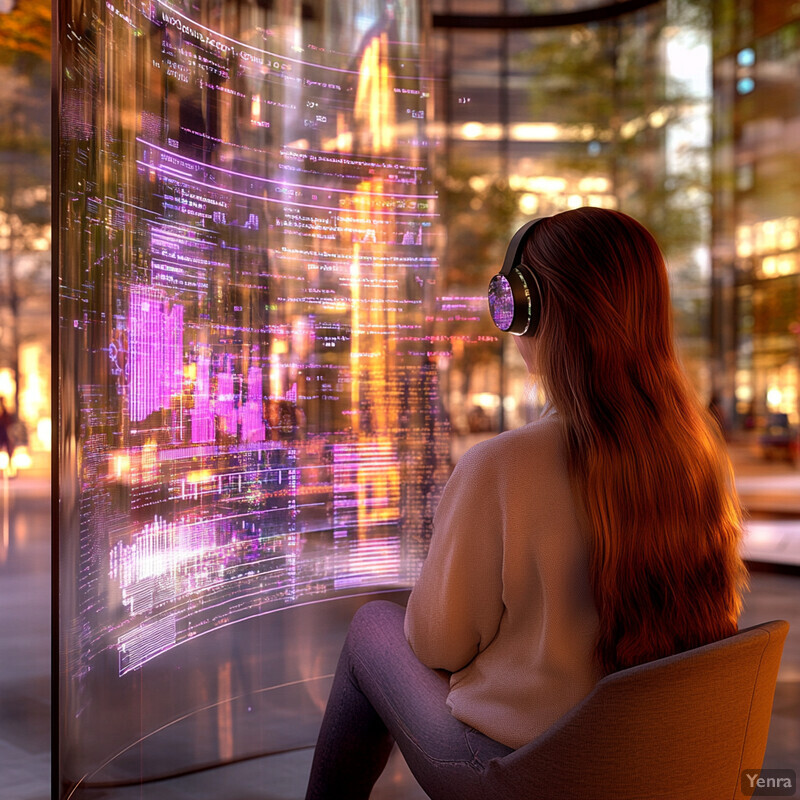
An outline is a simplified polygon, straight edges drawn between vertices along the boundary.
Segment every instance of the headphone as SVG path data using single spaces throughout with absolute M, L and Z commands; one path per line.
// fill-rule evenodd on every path
M 500 330 L 520 336 L 535 336 L 541 315 L 542 303 L 541 286 L 532 269 L 521 262 L 527 237 L 530 232 L 542 218 L 537 218 L 526 223 L 514 234 L 508 246 L 501 271 L 491 279 L 488 291 L 488 299 L 490 315 L 494 323 Z

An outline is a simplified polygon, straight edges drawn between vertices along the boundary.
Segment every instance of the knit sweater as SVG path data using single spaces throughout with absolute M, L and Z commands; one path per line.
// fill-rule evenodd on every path
M 456 719 L 515 749 L 534 739 L 589 693 L 600 676 L 592 661 L 599 619 L 590 590 L 585 526 L 571 488 L 559 416 L 552 413 L 539 420 L 476 445 L 460 459 L 445 488 L 435 515 L 429 553 L 409 600 L 405 618 L 405 634 L 414 652 L 425 666 L 452 672 L 447 703 Z

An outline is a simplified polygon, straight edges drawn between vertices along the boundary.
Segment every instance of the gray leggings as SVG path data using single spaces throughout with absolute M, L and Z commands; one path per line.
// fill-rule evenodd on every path
M 490 760 L 510 754 L 512 749 L 489 738 L 454 718 L 445 703 L 449 688 L 449 673 L 428 669 L 416 657 L 407 642 L 403 630 L 404 608 L 388 601 L 374 601 L 363 606 L 354 616 L 340 657 L 315 751 L 306 800 L 366 800 L 387 762 L 392 745 L 396 741 L 409 767 L 423 789 L 432 799 L 457 797 L 463 800 L 483 798 L 483 775 Z

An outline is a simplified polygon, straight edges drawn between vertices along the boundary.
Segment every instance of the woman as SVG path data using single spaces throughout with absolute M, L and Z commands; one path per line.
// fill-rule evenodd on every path
M 430 796 L 478 798 L 487 764 L 534 739 L 589 692 L 603 675 L 717 640 L 735 633 L 746 575 L 738 550 L 742 521 L 728 461 L 716 428 L 688 384 L 673 346 L 668 280 L 664 260 L 652 236 L 635 220 L 619 212 L 583 207 L 537 221 L 517 232 L 502 272 L 515 257 L 530 283 L 519 295 L 530 316 L 521 326 L 497 322 L 502 329 L 527 334 L 515 337 L 527 367 L 547 396 L 549 408 L 540 420 L 475 446 L 460 460 L 445 489 L 435 517 L 430 552 L 406 609 L 383 602 L 369 603 L 355 615 L 340 661 L 318 741 L 307 798 L 367 798 L 396 740 L 413 773 Z

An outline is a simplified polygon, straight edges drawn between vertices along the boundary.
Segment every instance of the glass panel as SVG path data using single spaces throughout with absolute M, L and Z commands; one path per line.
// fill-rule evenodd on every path
M 733 259 L 739 306 L 724 305 L 722 292 L 720 308 L 736 335 L 723 343 L 726 354 L 736 347 L 736 375 L 731 374 L 732 359 L 728 358 L 727 382 L 735 385 L 736 429 L 758 430 L 755 452 L 770 456 L 780 453 L 777 447 L 763 445 L 770 440 L 769 424 L 773 414 L 784 414 L 788 428 L 782 433 L 783 455 L 797 458 L 796 430 L 800 417 L 798 406 L 798 321 L 800 317 L 800 219 L 796 211 L 795 175 L 800 165 L 794 144 L 800 111 L 796 88 L 800 31 L 796 8 L 782 1 L 769 7 L 740 1 L 736 20 L 729 13 L 720 18 L 719 50 L 714 64 L 716 97 L 715 136 L 715 188 L 717 215 L 715 267 L 722 274 Z M 722 45 L 735 39 L 738 47 L 731 53 Z
M 0 752 L 1 795 L 16 798 L 50 797 L 51 693 L 51 532 L 50 509 L 51 391 L 50 60 L 50 0 L 0 3 L 0 606 L 3 610 L 0 626 L 0 684 L 3 698 L 0 704 L 0 738 L 6 743 Z
M 710 206 L 709 184 L 710 20 L 702 7 L 680 3 L 660 4 L 602 23 L 533 30 L 437 32 L 436 56 L 446 63 L 436 71 L 444 77 L 437 98 L 452 124 L 446 128 L 447 191 L 443 193 L 443 214 L 450 235 L 445 253 L 446 278 L 477 303 L 513 229 L 526 217 L 551 214 L 582 205 L 618 208 L 639 218 L 654 234 L 668 257 L 676 312 L 676 328 L 690 372 L 702 395 L 710 394 L 709 344 Z M 453 421 L 465 419 L 476 396 L 498 407 L 514 406 L 524 393 L 524 366 L 509 347 L 509 362 L 496 363 L 504 347 L 489 327 L 481 344 L 454 340 L 448 396 Z M 498 384 L 479 392 L 470 385 L 475 373 L 495 374 Z M 525 420 L 529 412 L 495 415 L 496 425 L 509 426 Z M 561 3 L 537 12 L 570 10 Z M 461 351 L 471 353 L 468 366 L 458 357 Z
M 50 119 L 47 9 L 36 4 L 0 16 L 0 172 L 0 475 L 37 474 L 48 468 L 50 456 L 50 255 Z M 0 565 L 3 560 L 5 542 L 0 547 Z
M 60 450 L 61 777 L 68 782 L 151 776 L 166 762 L 171 768 L 293 746 L 309 732 L 280 722 L 276 707 L 318 715 L 324 666 L 273 649 L 256 617 L 326 599 L 412 586 L 425 553 L 433 511 L 448 467 L 447 437 L 430 343 L 435 310 L 437 214 L 427 131 L 431 94 L 416 3 L 375 0 L 285 3 L 96 1 L 67 7 L 60 28 L 60 373 L 62 406 Z M 169 759 L 140 745 L 156 732 L 179 723 L 187 729 Z M 281 668 L 271 676 L 263 671 L 268 654 Z
M 500 56 L 501 34 L 494 32 L 475 33 L 467 31 L 459 31 L 451 37 L 450 95 L 450 115 L 454 124 L 464 124 L 476 121 L 483 124 L 500 123 L 500 75 L 501 65 Z M 481 138 L 488 133 L 468 130 L 461 134 L 466 138 Z

